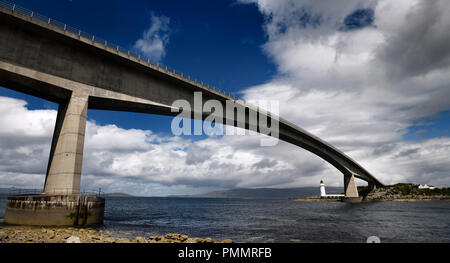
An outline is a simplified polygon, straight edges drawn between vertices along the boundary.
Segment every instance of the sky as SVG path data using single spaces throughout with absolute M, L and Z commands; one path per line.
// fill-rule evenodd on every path
M 73 26 L 151 58 L 246 100 L 279 100 L 281 116 L 332 144 L 354 159 L 385 184 L 404 182 L 427 183 L 442 187 L 450 186 L 450 45 L 450 18 L 447 14 L 450 9 L 449 1 L 401 0 L 368 0 L 325 1 L 303 0 L 131 1 L 84 1 L 16 0 L 17 4 Z M 272 147 L 260 147 L 260 136 L 173 136 L 170 129 L 171 118 L 157 115 L 89 110 L 83 164 L 82 189 L 102 189 L 107 192 L 122 192 L 145 196 L 201 193 L 214 190 L 237 188 L 318 186 L 320 180 L 331 186 L 343 186 L 343 177 L 335 168 L 310 152 L 284 142 Z M 58 105 L 4 88 L 0 86 L 0 187 L 42 188 Z

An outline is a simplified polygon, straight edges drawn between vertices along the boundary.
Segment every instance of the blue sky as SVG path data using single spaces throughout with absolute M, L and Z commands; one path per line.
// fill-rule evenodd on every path
M 17 4 L 132 50 L 138 50 L 138 41 L 144 39 L 146 44 L 161 42 L 161 48 L 149 55 L 172 68 L 245 99 L 271 99 L 279 101 L 281 116 L 333 144 L 355 159 L 385 183 L 405 182 L 430 183 L 441 186 L 450 184 L 448 156 L 450 152 L 450 104 L 447 100 L 450 95 L 450 53 L 448 28 L 450 20 L 446 14 L 450 9 L 447 1 L 419 1 L 415 7 L 412 3 L 384 0 L 321 1 L 307 0 L 152 1 L 16 0 Z M 99 185 L 108 190 L 145 194 L 150 191 L 157 195 L 200 192 L 211 190 L 240 187 L 281 187 L 314 186 L 325 177 L 328 185 L 343 185 L 335 169 L 316 156 L 285 143 L 269 149 L 257 148 L 255 138 L 210 138 L 203 136 L 176 138 L 170 134 L 171 117 L 143 114 L 90 110 L 83 176 L 84 184 Z M 11 185 L 9 173 L 17 173 L 24 185 L 45 173 L 48 147 L 41 141 L 50 139 L 53 126 L 42 123 L 51 123 L 57 108 L 56 104 L 0 87 L 0 96 L 27 101 L 26 107 L 20 100 L 5 101 L 17 113 L 18 141 L 26 141 L 26 131 L 41 127 L 32 121 L 19 123 L 37 114 L 43 127 L 33 137 L 43 155 L 22 172 L 15 169 L 10 156 L 21 156 L 24 146 L 8 149 L 11 153 L 0 155 L 0 185 Z M 111 149 L 97 142 L 116 139 L 115 135 L 126 139 L 121 149 Z M 153 165 L 154 153 L 159 151 L 158 162 Z M 0 128 L 0 135 L 11 136 Z M 9 143 L 0 138 L 0 145 Z M 127 163 L 140 163 L 133 167 Z M 156 139 L 148 134 L 157 134 Z

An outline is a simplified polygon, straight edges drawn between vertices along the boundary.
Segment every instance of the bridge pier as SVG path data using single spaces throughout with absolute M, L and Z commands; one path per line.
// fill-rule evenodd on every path
M 355 177 L 353 173 L 350 175 L 344 175 L 344 185 L 345 195 L 342 199 L 342 201 L 347 202 L 358 202 L 362 201 L 362 198 L 360 197 L 359 196 L 357 188 L 355 181 Z
M 80 192 L 80 186 L 84 143 L 88 102 L 88 94 L 72 92 L 70 100 L 60 103 L 53 137 L 43 194 L 37 195 L 21 195 L 8 197 L 5 214 L 4 222 L 10 224 L 39 225 L 73 225 L 77 226 L 84 225 L 103 224 L 105 199 L 98 196 L 83 196 Z
M 70 100 L 59 105 L 58 113 L 52 143 L 47 172 L 44 189 L 44 194 L 63 194 L 68 195 L 80 193 L 80 186 L 82 167 L 83 153 L 85 133 L 88 103 L 88 95 L 72 93 Z
M 357 187 L 355 181 L 354 174 L 351 174 L 351 176 L 348 176 L 344 175 L 344 181 L 345 197 L 359 197 Z

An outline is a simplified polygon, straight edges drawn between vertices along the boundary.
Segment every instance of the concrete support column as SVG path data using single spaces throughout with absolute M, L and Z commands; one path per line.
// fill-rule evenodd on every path
M 70 100 L 59 105 L 58 113 L 56 123 L 51 149 L 47 172 L 44 189 L 44 194 L 59 194 L 68 195 L 80 193 L 80 185 L 84 143 L 88 102 L 88 95 L 84 94 L 78 94 L 74 92 L 71 96 Z
M 354 175 L 353 174 L 350 176 L 344 175 L 344 181 L 345 197 L 359 197 L 357 187 L 355 181 Z
M 376 189 L 377 188 L 375 183 L 371 182 L 370 183 L 369 181 L 368 186 L 371 191 Z

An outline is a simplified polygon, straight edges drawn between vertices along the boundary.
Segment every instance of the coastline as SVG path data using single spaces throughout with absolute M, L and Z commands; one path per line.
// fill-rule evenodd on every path
M 368 196 L 368 197 L 363 200 L 367 201 L 378 202 L 376 201 L 383 202 L 389 201 L 394 202 L 421 202 L 438 201 L 442 201 L 446 202 L 450 201 L 450 196 L 400 196 L 402 195 L 397 196 L 393 195 L 395 196 L 390 196 L 374 197 Z
M 437 201 L 450 202 L 450 196 L 403 196 L 399 195 L 399 196 L 394 195 L 392 196 L 380 196 L 376 197 L 370 196 L 363 198 L 362 202 L 422 202 Z M 309 202 L 337 202 L 342 201 L 338 198 L 322 198 L 319 196 L 310 196 L 312 197 L 298 198 L 293 198 L 292 201 Z
M 442 199 L 420 199 L 404 198 L 401 198 L 397 199 L 390 199 L 370 200 L 364 200 L 363 198 L 362 202 L 432 202 L 430 201 L 449 202 L 450 198 Z M 334 199 L 324 199 L 310 198 L 306 197 L 308 198 L 301 198 L 293 199 L 293 201 L 300 202 L 339 202 L 342 200 Z
M 312 202 L 333 202 L 340 201 L 340 198 L 329 197 L 325 198 L 318 195 L 313 196 L 300 198 L 291 198 L 291 200 L 295 201 Z
M 100 227 L 96 228 L 59 227 L 17 226 L 19 225 L 0 225 L 0 243 L 232 243 L 232 240 L 226 239 L 221 241 L 207 238 L 190 237 L 186 235 L 173 233 L 162 236 L 138 236 L 133 239 L 122 237 L 120 237 L 120 232 L 111 232 Z
M 434 201 L 450 201 L 450 188 L 425 188 L 427 189 L 419 188 L 419 184 L 405 183 L 400 183 L 393 185 L 389 185 L 382 187 L 372 189 L 367 186 L 358 186 L 358 193 L 363 202 L 370 202 L 377 201 L 382 202 L 386 201 L 399 202 L 411 202 Z M 290 198 L 296 201 L 341 201 L 339 197 L 330 195 L 326 196 L 317 195 L 303 198 Z M 325 192 L 324 187 L 321 191 Z M 321 187 L 323 187 L 322 183 Z

